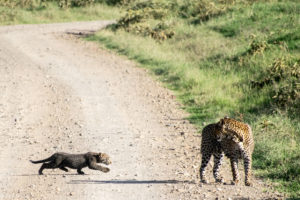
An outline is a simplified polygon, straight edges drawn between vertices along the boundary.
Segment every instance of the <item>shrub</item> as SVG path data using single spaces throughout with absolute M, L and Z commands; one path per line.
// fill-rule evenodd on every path
M 95 0 L 95 3 L 105 3 L 109 5 L 127 5 L 135 1 L 136 0 Z
M 182 7 L 181 5 L 180 12 L 181 16 L 185 18 L 190 18 L 193 23 L 198 23 L 209 20 L 211 17 L 219 15 L 225 12 L 226 11 L 226 7 L 225 6 L 221 4 L 219 5 L 212 1 L 204 0 L 193 0 L 191 1 L 187 1 Z
M 64 8 L 75 7 L 80 7 L 90 5 L 95 2 L 93 1 L 95 0 L 57 0 L 60 7 Z
M 179 11 L 180 16 L 184 18 L 190 19 L 190 22 L 196 24 L 207 21 L 211 18 L 217 16 L 221 15 L 228 11 L 228 10 L 232 9 L 233 6 L 237 4 L 251 4 L 257 1 L 258 0 L 192 0 L 188 1 L 185 1 L 183 5 L 180 6 Z
M 264 52 L 268 47 L 268 43 L 266 41 L 252 40 L 250 44 L 250 47 L 248 51 L 248 54 L 253 55 L 260 54 Z
M 276 59 L 273 63 L 265 72 L 263 77 L 262 77 L 257 81 L 251 81 L 252 86 L 256 88 L 261 89 L 266 86 L 270 84 L 270 92 L 273 101 L 278 107 L 283 108 L 287 108 L 290 110 L 296 110 L 300 108 L 300 60 L 295 60 L 291 58 L 287 57 Z
M 119 29 L 123 29 L 126 31 L 145 36 L 149 36 L 157 40 L 161 41 L 165 40 L 174 36 L 175 32 L 172 30 L 170 30 L 170 25 L 163 20 L 168 16 L 170 5 L 164 2 L 148 1 L 144 1 L 142 2 L 137 2 L 131 5 L 124 16 L 120 18 L 114 26 L 112 26 L 114 30 Z M 150 24 L 149 20 L 154 20 L 154 25 Z
M 146 20 L 153 19 L 158 19 L 160 20 L 164 18 L 167 14 L 167 9 L 164 4 L 159 3 L 157 2 L 148 1 L 144 2 L 139 2 L 135 4 L 134 4 L 129 8 L 124 16 L 118 20 L 117 25 L 118 28 L 126 28 L 133 24 L 135 24 Z

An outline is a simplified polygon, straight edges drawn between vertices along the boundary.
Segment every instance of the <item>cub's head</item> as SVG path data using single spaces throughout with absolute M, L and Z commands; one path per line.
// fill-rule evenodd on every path
M 96 155 L 97 163 L 103 163 L 107 165 L 111 164 L 113 162 L 110 161 L 110 157 L 105 153 L 99 153 Z
M 230 118 L 227 117 L 223 117 L 225 118 L 220 119 L 220 121 L 216 123 L 215 135 L 218 142 L 219 142 L 226 138 L 226 122 L 224 122 Z

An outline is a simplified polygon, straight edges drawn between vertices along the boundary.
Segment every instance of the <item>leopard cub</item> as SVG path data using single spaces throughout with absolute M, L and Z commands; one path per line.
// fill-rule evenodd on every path
M 58 168 L 68 173 L 68 169 L 66 167 L 74 169 L 77 169 L 77 173 L 80 174 L 84 174 L 84 173 L 81 168 L 87 167 L 94 170 L 98 170 L 106 173 L 110 171 L 110 169 L 97 164 L 98 163 L 102 163 L 106 165 L 112 164 L 111 163 L 110 158 L 107 154 L 103 153 L 93 152 L 89 152 L 82 154 L 71 154 L 62 152 L 58 152 L 45 159 L 36 161 L 29 160 L 34 164 L 43 163 L 39 170 L 39 174 L 42 175 L 44 169 L 53 169 Z

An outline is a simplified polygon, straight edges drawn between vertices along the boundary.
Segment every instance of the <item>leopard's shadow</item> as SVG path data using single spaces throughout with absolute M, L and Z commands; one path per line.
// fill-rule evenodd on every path
M 195 182 L 189 181 L 168 180 L 139 180 L 131 179 L 133 180 L 128 179 L 130 180 L 72 180 L 67 184 L 177 184 L 182 183 L 195 184 Z

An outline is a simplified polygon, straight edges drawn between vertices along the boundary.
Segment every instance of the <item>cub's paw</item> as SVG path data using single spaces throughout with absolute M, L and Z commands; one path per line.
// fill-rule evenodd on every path
M 101 170 L 105 173 L 107 173 L 111 170 L 108 168 L 104 168 Z

